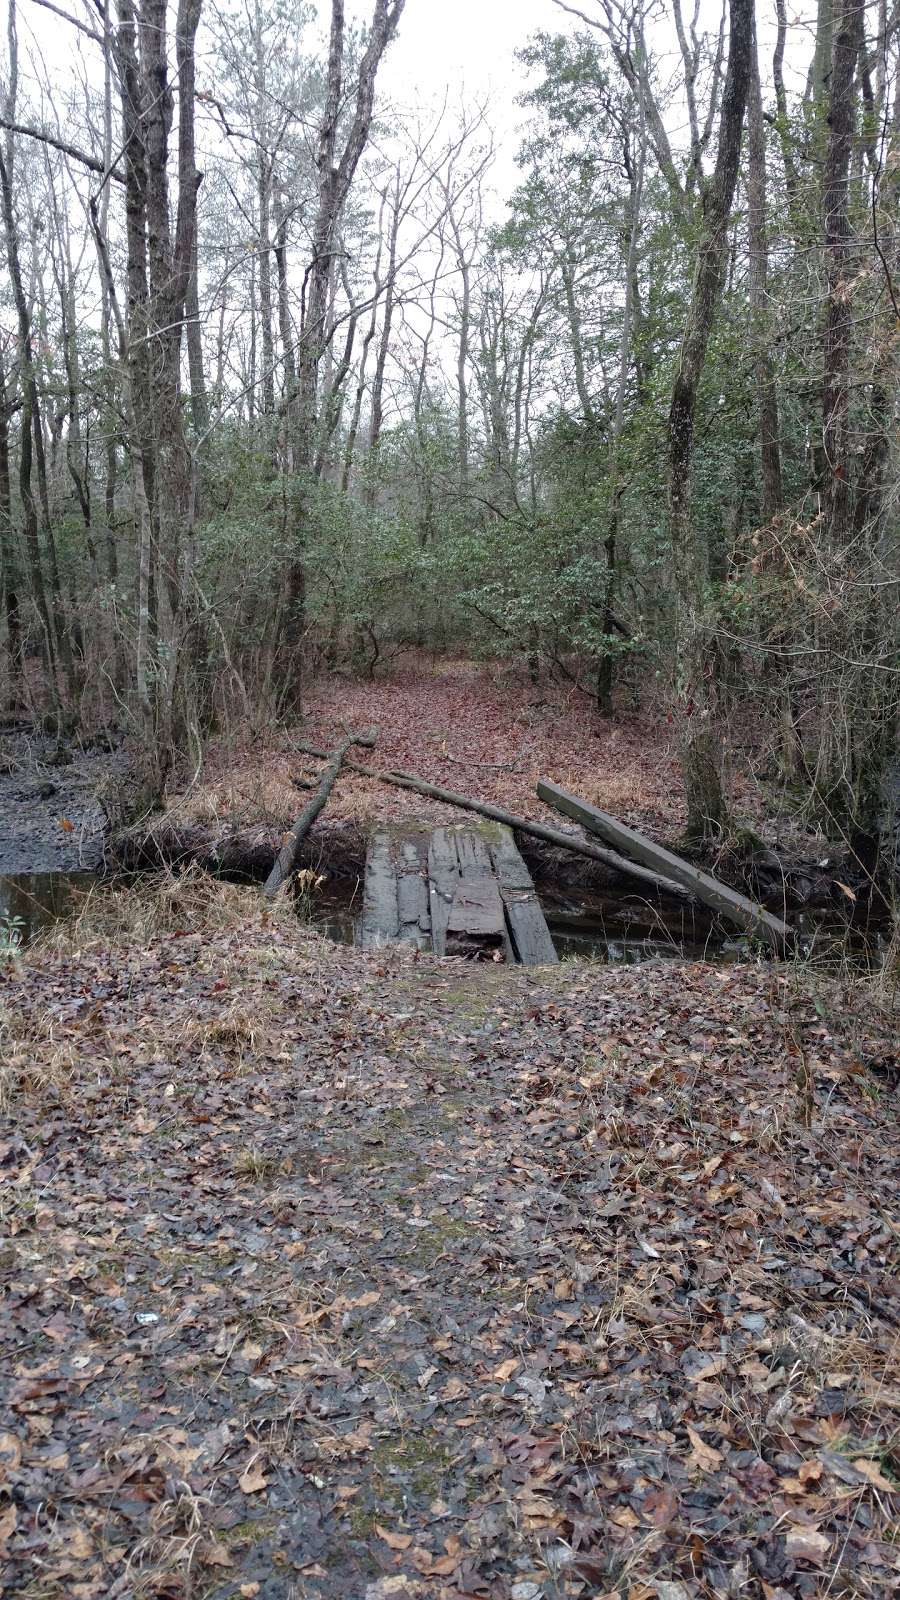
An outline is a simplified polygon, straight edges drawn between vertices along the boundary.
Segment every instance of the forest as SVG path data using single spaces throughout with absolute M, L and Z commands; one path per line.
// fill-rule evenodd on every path
M 0 1591 L 37 1600 L 882 1600 L 900 1584 L 898 1093 L 900 1086 L 900 0 L 157 0 L 7 0 L 0 68 L 0 794 Z
M 210 730 L 249 713 L 256 724 L 302 713 L 306 687 L 324 673 L 376 674 L 407 648 L 524 663 L 532 676 L 578 685 L 587 724 L 648 684 L 658 689 L 680 746 L 689 834 L 707 844 L 727 826 L 729 719 L 738 703 L 761 722 L 792 801 L 828 836 L 852 839 L 870 865 L 889 837 L 897 704 L 897 19 L 889 5 L 822 2 L 812 20 L 791 25 L 785 4 L 756 19 L 749 0 L 701 27 L 700 14 L 621 3 L 548 7 L 548 30 L 528 43 L 515 187 L 500 206 L 491 188 L 493 138 L 487 105 L 391 106 L 377 99 L 378 70 L 403 19 L 403 4 L 377 4 L 363 24 L 293 5 L 60 11 L 29 0 L 26 46 L 15 1 L 9 6 L 1 171 L 6 259 L 0 455 L 4 699 L 76 723 L 118 720 L 142 748 L 158 796 L 178 761 L 199 759 Z

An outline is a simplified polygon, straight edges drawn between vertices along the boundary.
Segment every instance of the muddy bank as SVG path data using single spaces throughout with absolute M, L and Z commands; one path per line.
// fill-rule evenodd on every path
M 237 830 L 178 823 L 164 816 L 148 826 L 144 824 L 120 832 L 108 840 L 104 859 L 108 869 L 132 872 L 199 866 L 217 875 L 261 881 L 269 875 L 282 841 L 282 832 L 262 824 Z M 362 824 L 325 822 L 313 830 L 301 848 L 298 864 L 327 878 L 355 877 L 363 875 L 368 832 Z
M 102 734 L 80 741 L 63 741 L 39 727 L 24 723 L 0 724 L 0 876 L 92 870 L 101 866 L 111 810 L 128 770 L 127 755 L 112 735 Z

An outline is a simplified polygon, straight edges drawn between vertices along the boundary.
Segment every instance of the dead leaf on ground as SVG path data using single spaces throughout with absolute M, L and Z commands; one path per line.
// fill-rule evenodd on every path
M 830 1548 L 830 1541 L 823 1533 L 804 1527 L 791 1527 L 787 1533 L 785 1543 L 787 1555 L 795 1560 L 803 1560 L 818 1566 L 823 1565 Z
M 248 1495 L 260 1492 L 267 1486 L 268 1480 L 261 1465 L 260 1458 L 256 1457 L 248 1465 L 238 1480 L 239 1486 L 243 1493 Z
M 375 1524 L 375 1532 L 390 1548 L 396 1551 L 405 1551 L 413 1544 L 412 1534 L 406 1534 L 386 1529 L 379 1524 Z
M 722 1453 L 705 1441 L 691 1426 L 687 1424 L 687 1431 L 692 1447 L 689 1459 L 704 1470 L 711 1470 L 720 1465 L 723 1459 Z

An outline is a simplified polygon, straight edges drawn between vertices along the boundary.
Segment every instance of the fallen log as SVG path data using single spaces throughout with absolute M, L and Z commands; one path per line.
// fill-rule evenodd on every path
M 744 933 L 762 939 L 781 955 L 792 947 L 793 935 L 788 926 L 740 893 L 730 888 L 708 873 L 695 867 L 670 851 L 655 843 L 612 816 L 566 792 L 551 782 L 540 780 L 537 786 L 537 794 L 547 804 L 576 821 L 647 866 L 651 866 L 679 884 Z
M 374 746 L 374 734 L 360 735 L 348 734 L 327 756 L 327 764 L 320 775 L 319 782 L 315 792 L 291 830 L 286 836 L 264 888 L 266 897 L 273 900 L 282 886 L 293 872 L 301 846 L 312 825 L 324 807 L 338 776 L 347 752 L 353 745 Z
M 344 763 L 345 770 L 395 786 L 411 790 L 449 805 L 473 812 L 503 824 L 515 831 L 528 834 L 546 842 L 596 861 L 684 900 L 686 891 L 680 884 L 607 848 L 519 816 L 501 808 L 426 782 L 408 774 L 392 771 L 382 771 L 347 759 Z M 299 752 L 323 759 L 325 752 L 304 742 L 294 746 Z

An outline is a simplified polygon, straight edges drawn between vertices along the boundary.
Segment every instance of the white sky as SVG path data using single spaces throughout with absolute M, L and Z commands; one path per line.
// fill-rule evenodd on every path
M 448 82 L 467 93 L 478 94 L 494 88 L 500 98 L 508 100 L 515 75 L 513 56 L 537 30 L 559 31 L 568 19 L 550 0 L 407 0 L 397 38 L 384 65 L 384 83 L 391 93 L 401 94 L 415 88 L 428 95 L 441 93 Z

